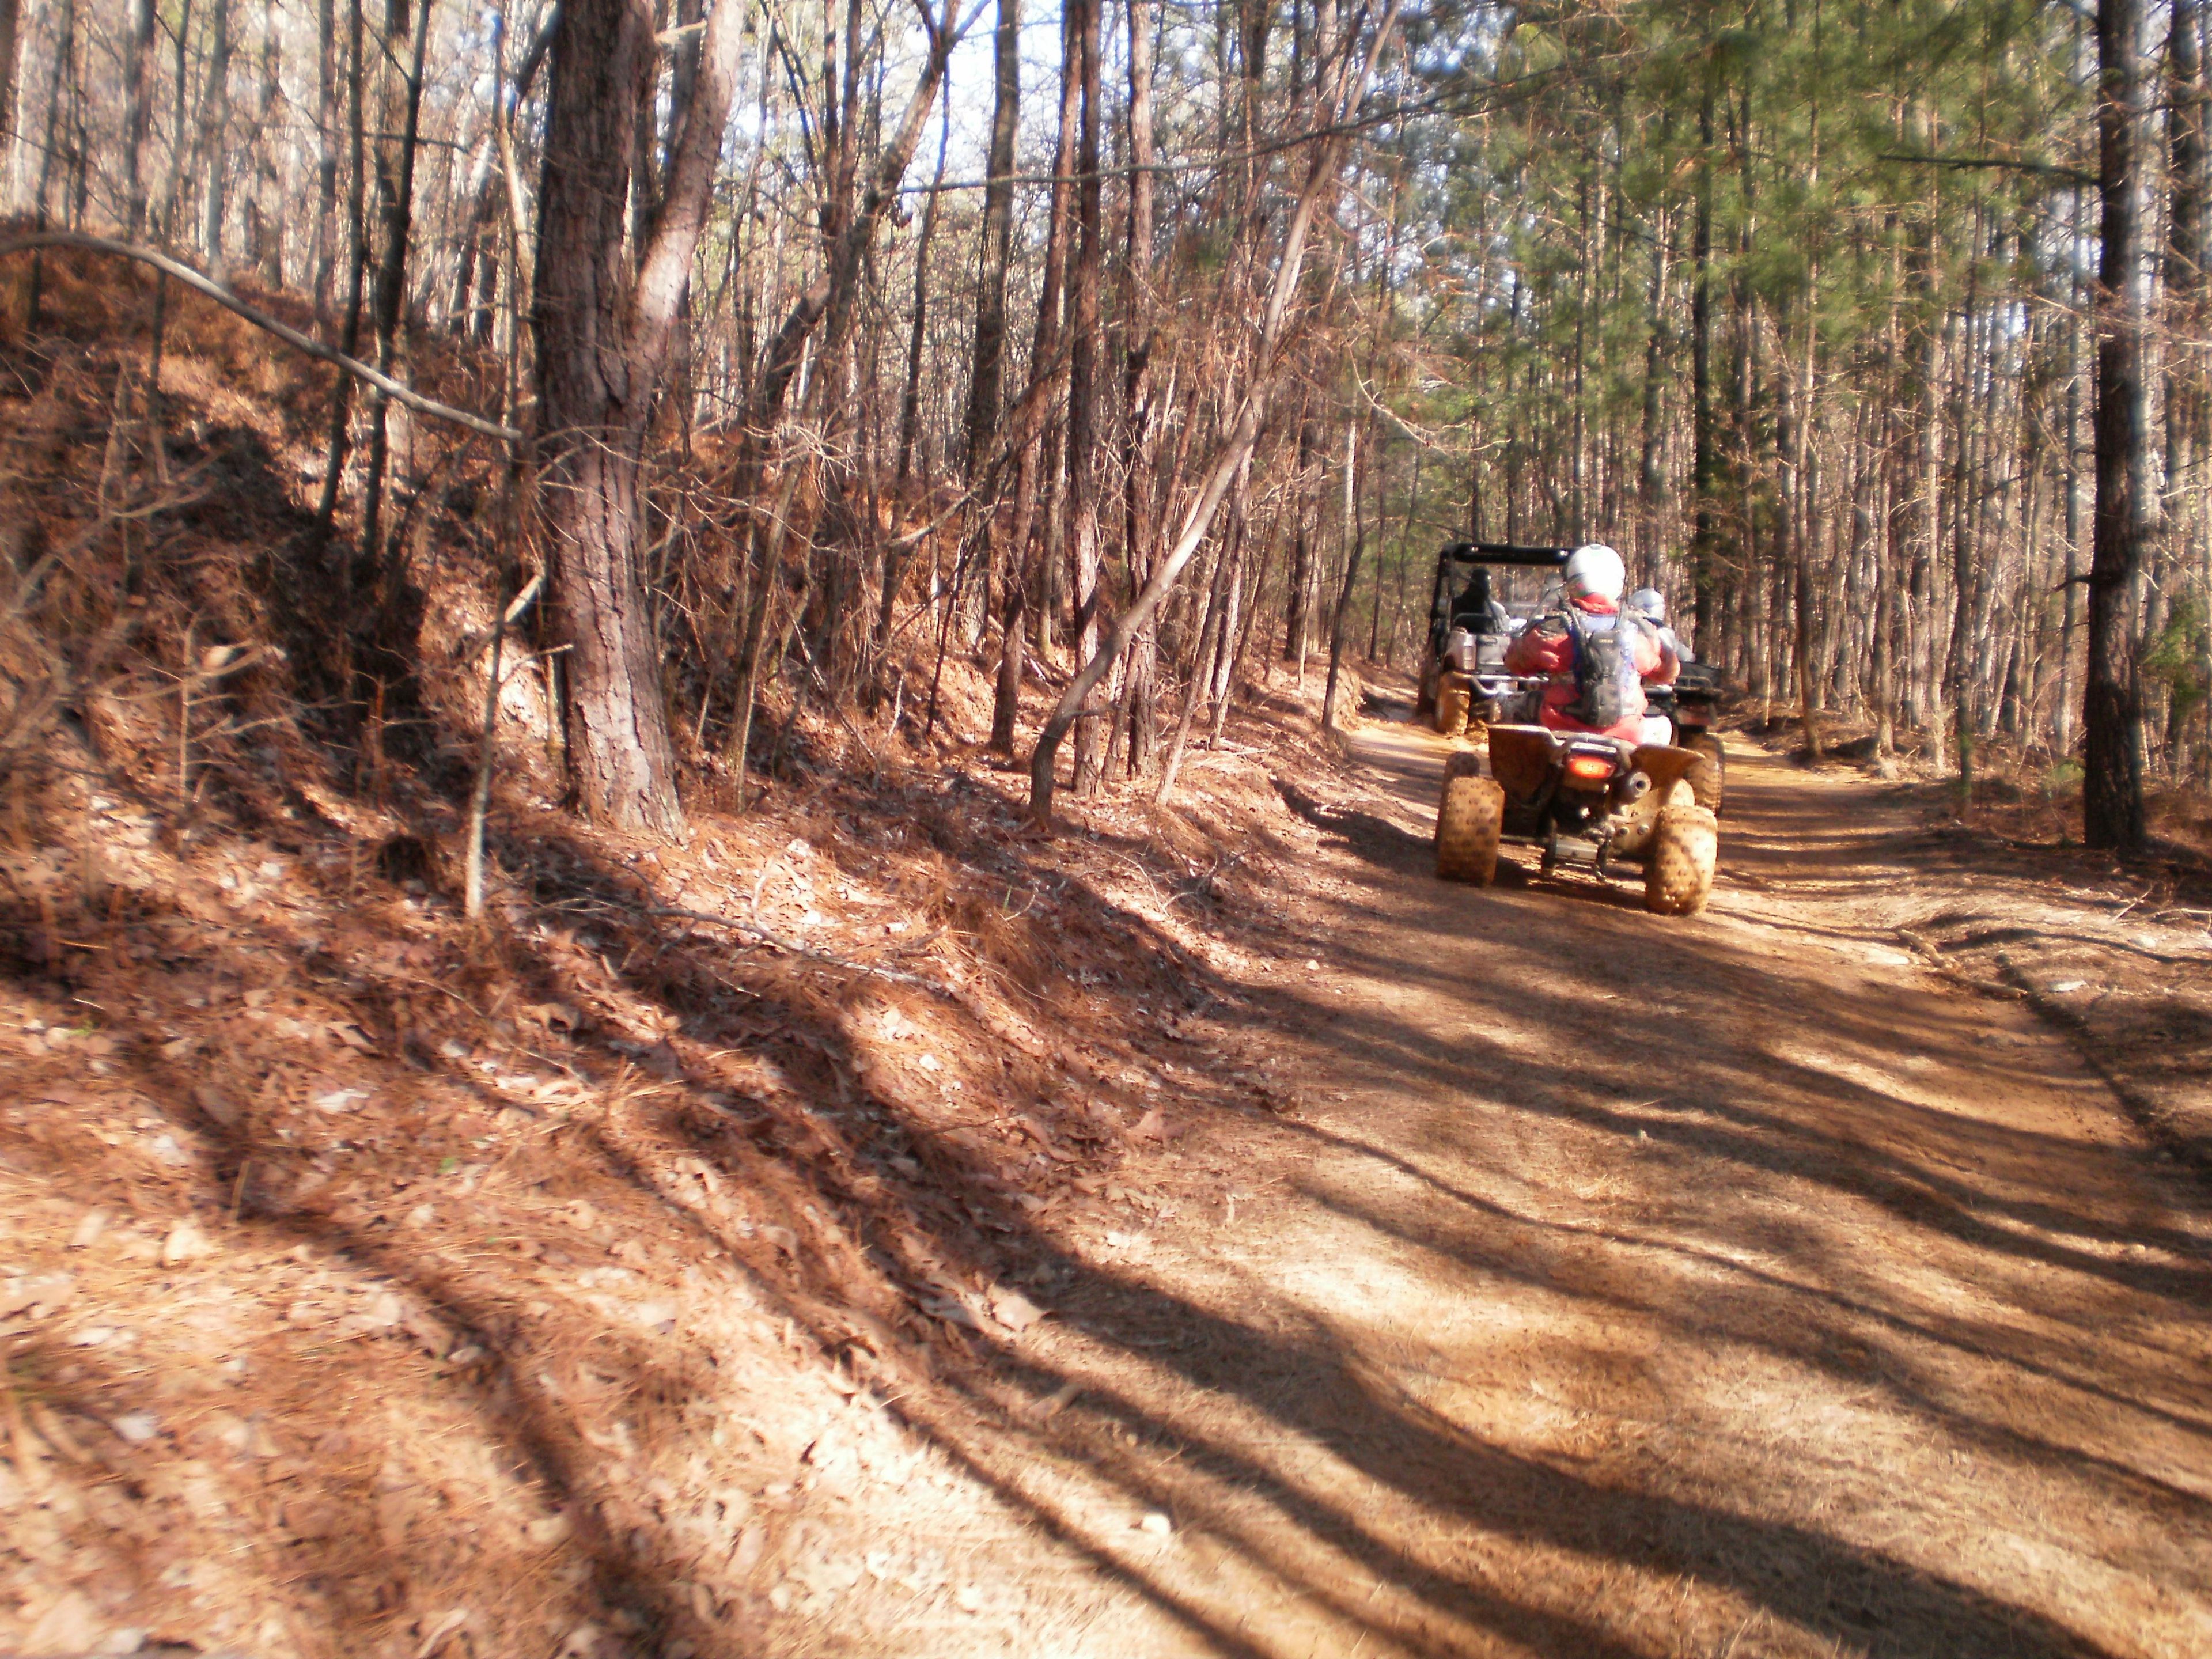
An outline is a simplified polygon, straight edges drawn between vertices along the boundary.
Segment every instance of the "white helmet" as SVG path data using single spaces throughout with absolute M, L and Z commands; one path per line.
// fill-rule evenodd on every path
M 1656 626 L 1663 625 L 1666 620 L 1666 607 L 1663 597 L 1656 589 L 1647 587 L 1637 591 L 1629 599 L 1629 607 Z
M 1601 544 L 1589 544 L 1577 548 L 1568 559 L 1564 570 L 1565 592 L 1569 599 L 1595 597 L 1618 603 L 1626 586 L 1626 568 L 1620 556 L 1610 547 Z

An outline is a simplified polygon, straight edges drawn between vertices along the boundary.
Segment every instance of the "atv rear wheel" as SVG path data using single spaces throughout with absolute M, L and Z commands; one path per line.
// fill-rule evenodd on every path
M 1438 811 L 1436 838 L 1437 872 L 1439 878 L 1488 885 L 1495 876 L 1504 805 L 1504 791 L 1494 779 L 1473 775 L 1447 776 Z
M 1436 728 L 1440 734 L 1449 738 L 1460 736 L 1465 730 L 1471 702 L 1471 692 L 1465 687 L 1440 682 L 1436 696 Z
M 1708 732 L 1698 732 L 1681 744 L 1701 757 L 1705 764 L 1692 769 L 1688 777 L 1698 804 L 1716 815 L 1721 811 L 1724 781 L 1725 752 L 1720 739 Z
M 1479 752 L 1468 750 L 1458 750 L 1446 758 L 1443 775 L 1446 788 L 1455 778 L 1480 776 L 1483 773 L 1483 757 Z M 1440 809 L 1436 828 L 1432 834 L 1432 843 L 1440 836 L 1443 819 Z
M 1646 859 L 1645 905 L 1648 911 L 1660 915 L 1691 915 L 1703 909 L 1708 899 L 1717 865 L 1717 826 L 1714 813 L 1703 806 L 1671 804 L 1661 810 Z

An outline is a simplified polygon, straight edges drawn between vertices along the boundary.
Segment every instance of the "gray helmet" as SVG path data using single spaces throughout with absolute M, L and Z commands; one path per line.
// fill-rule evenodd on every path
M 1629 599 L 1629 607 L 1656 627 L 1666 623 L 1666 604 L 1663 597 L 1656 589 L 1646 587 L 1636 591 Z

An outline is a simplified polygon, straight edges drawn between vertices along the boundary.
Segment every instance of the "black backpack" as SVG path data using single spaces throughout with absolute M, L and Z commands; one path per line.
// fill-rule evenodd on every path
M 1642 620 L 1622 614 L 1589 614 L 1571 606 L 1564 612 L 1574 646 L 1574 668 L 1577 697 L 1565 711 L 1586 726 L 1605 730 L 1642 710 L 1641 675 L 1635 660 L 1633 630 L 1643 626 Z

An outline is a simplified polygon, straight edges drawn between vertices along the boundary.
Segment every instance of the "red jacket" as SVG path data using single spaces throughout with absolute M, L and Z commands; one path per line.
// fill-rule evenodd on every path
M 1543 695 L 1540 719 L 1547 727 L 1570 732 L 1596 731 L 1565 711 L 1578 695 L 1573 681 L 1575 643 L 1564 614 L 1555 611 L 1528 627 L 1508 647 L 1504 665 L 1513 674 L 1553 676 Z M 1650 627 L 1634 627 L 1631 630 L 1634 665 L 1644 683 L 1671 684 L 1679 672 L 1679 658 Z M 1638 707 L 1603 734 L 1632 742 L 1640 738 L 1644 707 L 1639 697 Z M 1570 601 L 1587 615 L 1617 615 L 1616 603 L 1595 595 Z

